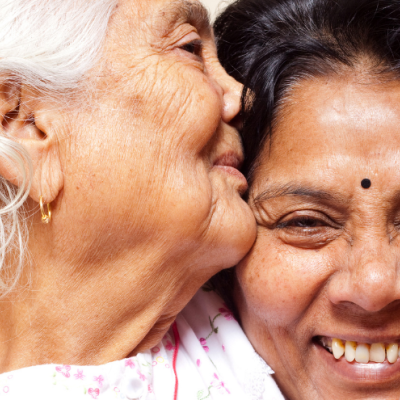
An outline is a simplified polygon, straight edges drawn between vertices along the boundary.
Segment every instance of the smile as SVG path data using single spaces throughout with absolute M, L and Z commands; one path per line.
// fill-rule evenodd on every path
M 318 343 L 334 356 L 334 358 L 338 360 L 344 357 L 349 363 L 354 362 L 366 364 L 370 362 L 379 363 L 384 363 L 386 359 L 391 364 L 395 363 L 400 355 L 400 352 L 398 343 L 358 343 L 354 341 L 348 341 L 336 338 L 324 337 L 318 337 L 317 339 Z

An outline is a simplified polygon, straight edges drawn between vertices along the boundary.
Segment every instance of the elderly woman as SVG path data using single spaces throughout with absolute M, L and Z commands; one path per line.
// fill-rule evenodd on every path
M 246 85 L 243 139 L 247 158 L 244 168 L 250 183 L 248 199 L 258 223 L 258 238 L 251 252 L 236 268 L 233 292 L 225 293 L 233 297 L 243 328 L 256 350 L 275 372 L 274 378 L 286 398 L 291 400 L 374 399 L 400 399 L 400 363 L 399 359 L 400 327 L 400 202 L 400 3 L 396 0 L 240 0 L 225 11 L 216 24 L 221 62 L 231 74 Z M 267 387 L 256 398 L 275 399 Z
M 71 397 L 106 398 L 154 398 L 152 359 L 149 349 L 160 341 L 179 312 L 204 282 L 217 272 L 238 262 L 250 248 L 255 238 L 254 216 L 240 195 L 248 188 L 245 178 L 238 170 L 243 158 L 240 141 L 234 122 L 240 107 L 241 85 L 228 76 L 218 61 L 212 34 L 205 10 L 198 1 L 140 0 L 1 0 L 0 5 L 0 85 L 0 174 L 1 184 L 0 257 L 2 298 L 0 304 L 0 396 L 19 398 L 35 393 L 34 398 L 55 398 L 55 388 L 68 389 Z M 71 365 L 93 365 L 91 371 Z M 100 370 L 101 364 L 117 361 Z M 135 381 L 125 371 L 135 373 Z M 73 381 L 80 385 L 67 386 Z

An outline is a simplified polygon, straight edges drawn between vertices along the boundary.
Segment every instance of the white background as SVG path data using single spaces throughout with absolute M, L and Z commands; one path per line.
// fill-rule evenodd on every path
M 223 10 L 227 5 L 233 1 L 234 0 L 201 0 L 201 1 L 206 7 L 210 12 L 213 21 L 219 10 L 220 11 Z

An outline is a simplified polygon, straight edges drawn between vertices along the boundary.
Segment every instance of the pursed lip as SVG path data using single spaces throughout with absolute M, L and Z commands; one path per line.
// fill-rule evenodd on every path
M 217 157 L 213 163 L 213 169 L 216 169 L 222 171 L 230 176 L 235 178 L 235 182 L 237 182 L 235 185 L 240 194 L 243 195 L 248 188 L 248 184 L 247 180 L 243 174 L 239 170 L 243 162 L 243 154 L 231 150 L 223 153 Z
M 243 162 L 243 155 L 232 150 L 226 152 L 221 155 L 219 155 L 213 163 L 213 166 L 220 166 L 231 167 L 236 169 L 240 168 Z

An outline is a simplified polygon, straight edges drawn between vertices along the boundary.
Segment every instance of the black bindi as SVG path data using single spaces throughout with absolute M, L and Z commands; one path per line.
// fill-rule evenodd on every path
M 361 182 L 361 184 L 362 188 L 367 189 L 369 189 L 371 187 L 371 183 L 370 179 L 363 179 Z

